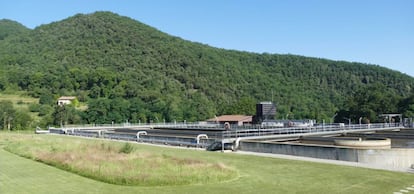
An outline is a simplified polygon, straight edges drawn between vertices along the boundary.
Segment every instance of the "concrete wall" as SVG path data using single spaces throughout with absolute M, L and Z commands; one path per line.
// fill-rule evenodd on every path
M 154 135 L 152 136 L 146 135 L 142 135 L 142 137 L 140 137 L 140 141 L 154 143 L 158 143 L 176 145 L 193 146 L 197 146 L 197 141 L 196 143 L 196 138 L 183 137 L 173 136 L 158 136 Z M 210 144 L 214 142 L 214 139 L 200 139 L 199 145 L 198 146 L 203 147 L 205 147 Z
M 201 147 L 206 147 L 216 141 L 213 139 L 207 139 L 201 138 L 198 145 L 197 142 L 196 137 L 188 137 L 170 136 L 148 135 L 141 135 L 138 141 L 143 142 L 174 145 L 186 146 Z M 118 133 L 108 133 L 104 131 L 94 130 L 96 131 L 76 130 L 68 130 L 65 132 L 61 130 L 50 130 L 50 133 L 65 134 L 70 135 L 90 137 L 100 138 L 113 139 L 131 141 L 137 141 L 136 134 Z
M 245 151 L 280 154 L 299 156 L 316 158 L 325 159 L 346 161 L 370 164 L 380 167 L 384 169 L 409 170 L 414 163 L 414 149 L 360 149 L 335 146 L 324 146 L 304 144 L 297 144 L 283 143 L 269 142 L 247 141 L 241 141 L 240 144 L 239 149 Z
M 359 161 L 358 162 L 364 163 L 375 164 L 386 167 L 390 169 L 410 169 L 414 163 L 414 149 L 412 148 L 400 148 L 396 149 L 367 149 L 363 150 L 363 149 L 358 150 L 358 157 Z
M 275 143 L 252 141 L 241 141 L 240 144 L 239 149 L 244 151 L 248 151 L 266 153 L 270 153 L 290 155 L 317 158 L 325 159 L 338 160 L 357 162 L 358 160 L 358 154 L 355 149 L 351 149 L 336 147 L 332 147 L 312 145 L 294 144 L 279 143 Z

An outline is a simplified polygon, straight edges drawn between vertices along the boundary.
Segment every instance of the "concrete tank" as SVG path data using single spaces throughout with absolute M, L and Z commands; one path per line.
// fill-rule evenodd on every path
M 338 146 L 342 146 L 360 148 L 379 148 L 386 149 L 386 148 L 390 149 L 391 147 L 391 139 L 387 138 L 342 138 L 340 139 L 334 139 L 334 144 Z

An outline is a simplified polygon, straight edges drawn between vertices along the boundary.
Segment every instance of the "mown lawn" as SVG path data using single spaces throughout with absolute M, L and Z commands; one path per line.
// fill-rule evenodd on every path
M 201 182 L 192 184 L 161 186 L 125 186 L 105 183 L 71 173 L 61 169 L 18 156 L 2 149 L 9 146 L 11 142 L 15 142 L 13 138 L 29 138 L 30 143 L 30 138 L 61 139 L 66 143 L 77 142 L 81 138 L 43 135 L 0 133 L 0 193 L 132 193 L 393 193 L 405 188 L 414 184 L 414 175 L 412 174 L 333 165 L 298 161 L 223 153 L 160 147 L 147 145 L 134 144 L 135 151 L 144 151 L 148 153 L 154 153 L 163 154 L 180 158 L 190 158 L 208 163 L 220 163 L 235 169 L 238 173 L 238 177 L 225 181 L 205 183 Z M 59 146 L 58 143 L 52 146 Z

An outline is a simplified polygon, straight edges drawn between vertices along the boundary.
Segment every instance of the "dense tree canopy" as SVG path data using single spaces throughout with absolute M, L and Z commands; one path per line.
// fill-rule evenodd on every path
M 0 21 L 0 40 L 2 40 L 10 36 L 20 35 L 20 34 L 24 33 L 28 33 L 29 29 L 17 22 L 11 20 L 3 19 L 1 20 Z
M 16 110 L 13 106 L 12 102 L 10 101 L 0 101 L 0 129 L 7 130 L 19 130 L 28 128 L 32 126 L 33 121 L 29 114 L 25 112 L 20 110 Z
M 381 118 L 377 115 L 383 114 L 394 113 L 398 112 L 399 103 L 401 103 L 401 97 L 398 96 L 391 92 L 385 87 L 382 85 L 378 84 L 361 88 L 355 91 L 349 99 L 344 107 L 350 109 L 346 115 L 342 109 L 341 115 L 337 118 L 339 123 L 341 119 L 350 119 L 355 122 L 362 118 L 366 122 L 381 122 Z
M 187 41 L 168 35 L 137 21 L 108 12 L 97 12 L 85 15 L 79 14 L 64 20 L 41 26 L 23 33 L 8 34 L 0 37 L 0 91 L 10 92 L 23 90 L 40 99 L 42 104 L 54 107 L 52 111 L 45 108 L 45 124 L 58 124 L 62 122 L 104 123 L 129 121 L 134 122 L 189 121 L 202 120 L 221 114 L 253 114 L 255 102 L 273 100 L 277 105 L 279 119 L 289 115 L 291 119 L 314 118 L 318 120 L 329 119 L 340 110 L 354 113 L 354 117 L 369 116 L 379 112 L 404 111 L 409 115 L 413 113 L 412 100 L 396 102 L 412 95 L 414 84 L 413 78 L 398 72 L 374 65 L 336 61 L 291 55 L 261 54 L 220 49 L 197 43 Z M 89 107 L 83 111 L 67 109 L 70 113 L 65 114 L 57 107 L 53 106 L 54 100 L 61 95 L 76 95 L 81 102 Z M 0 33 L 20 28 L 19 25 L 3 25 L 0 21 Z M 379 100 L 387 106 L 376 106 Z M 362 93 L 373 89 L 374 93 Z
M 399 107 L 399 112 L 404 114 L 404 116 L 410 118 L 414 118 L 414 91 L 410 96 L 401 100 L 398 107 Z

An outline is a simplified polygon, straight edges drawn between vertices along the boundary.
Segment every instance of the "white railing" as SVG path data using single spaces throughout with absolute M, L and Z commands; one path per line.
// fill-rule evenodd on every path
M 140 124 L 125 123 L 121 124 L 102 124 L 98 125 L 94 124 L 86 125 L 69 125 L 59 128 L 50 127 L 49 129 L 61 130 L 66 132 L 76 130 L 98 130 L 122 128 L 157 128 L 184 129 L 195 130 L 199 129 L 210 130 L 217 130 L 217 133 L 214 135 L 215 139 L 226 139 L 242 137 L 262 136 L 279 135 L 300 134 L 317 133 L 341 131 L 353 131 L 366 129 L 369 130 L 376 130 L 394 128 L 402 127 L 403 126 L 386 123 L 364 124 L 345 125 L 341 124 L 333 124 L 305 127 L 267 128 L 263 128 L 259 125 L 241 126 L 232 126 L 229 130 L 225 130 L 223 125 L 202 123 L 175 123 L 162 123 Z
M 145 127 L 152 128 L 156 127 L 177 128 L 217 128 L 221 126 L 217 124 L 210 124 L 203 122 L 164 122 L 162 123 L 124 123 L 102 124 L 92 124 L 70 125 L 65 125 L 59 128 L 74 128 L 81 129 L 102 128 L 122 128 L 126 127 L 130 128 L 139 127 Z
M 282 128 L 260 129 L 254 129 L 236 130 L 224 131 L 222 134 L 222 139 L 236 138 L 241 137 L 261 136 L 280 135 L 298 134 L 317 133 L 329 132 L 342 131 L 348 131 L 350 132 L 360 130 L 377 130 L 395 128 L 399 128 L 402 126 L 392 124 L 382 123 L 375 124 L 366 124 L 344 125 L 328 125 L 312 127 L 296 127 Z

